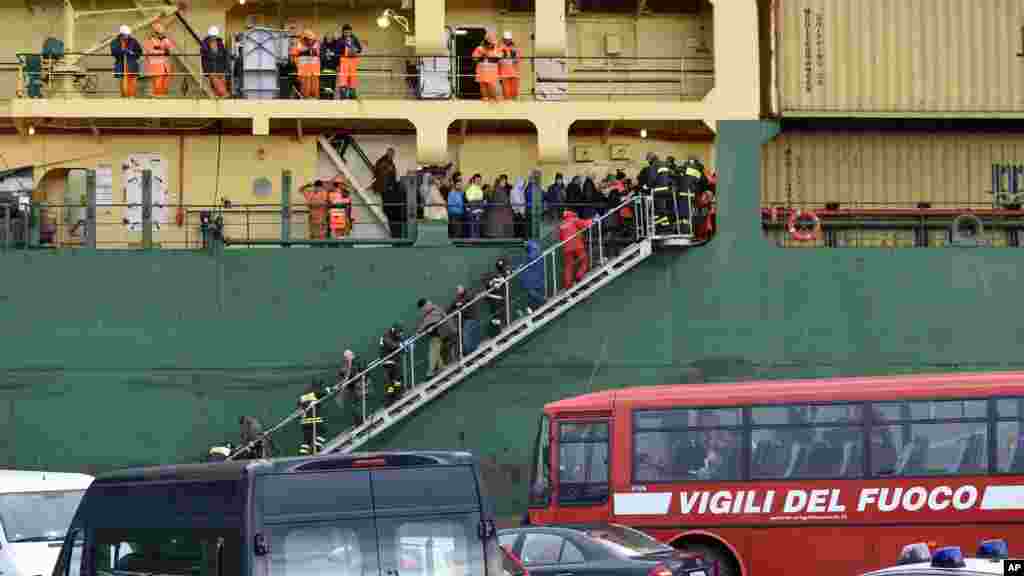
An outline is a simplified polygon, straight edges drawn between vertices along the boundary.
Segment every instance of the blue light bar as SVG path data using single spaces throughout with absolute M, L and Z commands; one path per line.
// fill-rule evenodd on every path
M 931 558 L 930 550 L 927 544 L 922 542 L 906 545 L 901 552 L 898 559 L 897 564 L 901 565 L 928 562 Z
M 1006 541 L 1001 539 L 991 539 L 980 542 L 977 554 L 977 558 L 1001 559 L 1009 557 L 1008 549 L 1008 545 Z
M 958 568 L 965 567 L 966 565 L 960 548 L 955 546 L 941 548 L 936 550 L 932 557 L 932 566 L 943 568 Z

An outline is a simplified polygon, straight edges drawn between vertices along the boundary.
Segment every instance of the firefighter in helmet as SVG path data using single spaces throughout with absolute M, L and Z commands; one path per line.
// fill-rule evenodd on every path
M 386 331 L 380 339 L 380 355 L 384 369 L 385 385 L 385 402 L 389 405 L 398 400 L 402 392 L 402 352 L 394 353 L 401 350 L 404 338 L 402 327 L 396 323 Z
M 320 414 L 320 408 L 317 404 L 318 400 L 330 393 L 329 389 L 325 390 L 320 380 L 314 380 L 300 397 L 298 404 L 303 411 L 301 421 L 303 432 L 303 442 L 300 446 L 300 455 L 317 454 L 326 442 L 326 421 Z

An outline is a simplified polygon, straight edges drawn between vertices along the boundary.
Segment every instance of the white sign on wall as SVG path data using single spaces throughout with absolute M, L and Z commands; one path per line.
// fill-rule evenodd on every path
M 129 232 L 142 232 L 142 179 L 144 170 L 150 170 L 152 175 L 152 218 L 154 225 L 154 230 L 160 230 L 161 226 L 167 224 L 167 165 L 160 154 L 135 154 L 129 156 L 122 164 L 121 178 L 122 189 L 127 207 L 125 215 Z

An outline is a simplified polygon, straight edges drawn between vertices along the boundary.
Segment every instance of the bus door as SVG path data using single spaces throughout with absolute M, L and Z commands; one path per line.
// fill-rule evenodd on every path
M 554 482 L 551 508 L 558 522 L 589 522 L 606 521 L 610 514 L 610 457 L 611 419 L 610 415 L 584 418 L 574 417 L 556 420 L 553 432 L 553 458 Z

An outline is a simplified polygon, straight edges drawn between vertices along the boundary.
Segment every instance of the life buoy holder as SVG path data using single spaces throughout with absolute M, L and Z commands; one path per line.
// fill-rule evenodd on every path
M 798 209 L 790 212 L 787 226 L 790 237 L 794 240 L 800 242 L 807 242 L 816 240 L 820 236 L 821 230 L 821 222 L 819 217 L 811 210 L 802 210 Z M 802 228 L 798 225 L 802 218 L 810 218 L 814 224 L 811 229 Z

